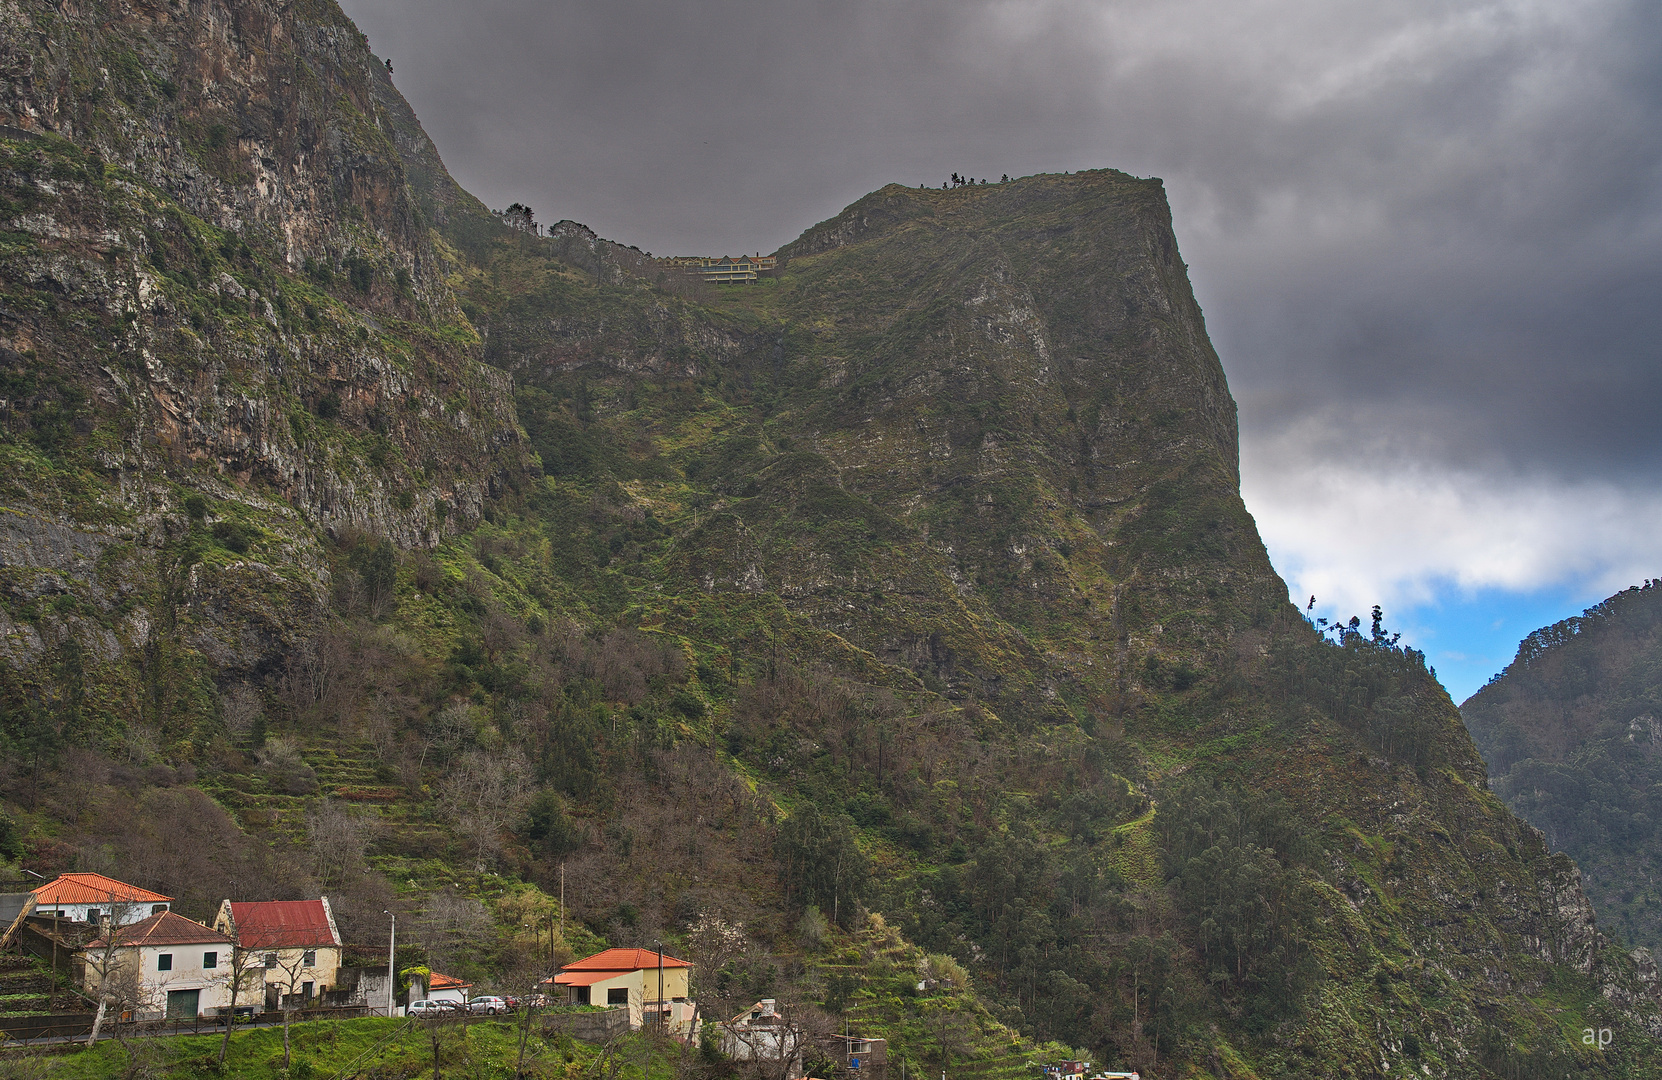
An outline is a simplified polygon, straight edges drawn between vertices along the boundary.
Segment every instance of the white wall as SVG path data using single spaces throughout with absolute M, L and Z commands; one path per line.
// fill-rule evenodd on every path
M 168 910 L 169 903 L 125 903 L 119 901 L 113 904 L 106 902 L 95 904 L 61 904 L 50 907 L 38 907 L 33 914 L 37 916 L 51 916 L 54 911 L 61 912 L 60 918 L 81 923 L 97 924 L 99 920 L 90 915 L 93 910 L 99 911 L 104 918 L 112 916 L 117 926 L 125 926 L 137 923 L 149 918 L 159 910 Z
M 199 990 L 198 1014 L 211 1015 L 230 1004 L 230 946 L 226 944 L 193 944 L 118 948 L 114 968 L 129 969 L 135 962 L 139 964 L 138 980 L 141 991 L 136 1014 L 139 1019 L 158 1018 L 166 1014 L 168 991 Z M 100 980 L 95 966 L 89 962 L 87 966 L 87 992 L 96 996 Z M 239 1004 L 250 1003 L 248 988 L 258 986 L 257 975 L 245 972 L 244 993 L 239 996 Z M 216 953 L 216 967 L 204 967 L 204 956 L 208 952 Z M 171 956 L 171 969 L 160 970 L 160 957 Z

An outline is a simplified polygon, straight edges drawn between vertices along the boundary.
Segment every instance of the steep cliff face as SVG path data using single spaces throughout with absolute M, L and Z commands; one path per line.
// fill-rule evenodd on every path
M 282 648 L 319 613 L 330 586 L 317 531 L 375 533 L 408 548 L 475 521 L 486 499 L 525 465 L 507 378 L 478 362 L 478 342 L 443 280 L 374 95 L 387 74 L 333 3 L 0 4 L 0 347 L 7 485 L 4 649 L 24 668 L 49 661 L 67 641 L 85 641 L 111 681 L 136 694 L 137 662 L 164 632 L 226 676 L 280 661 Z
M 737 912 L 786 952 L 801 906 L 880 909 L 920 945 L 958 957 L 1007 1023 L 1171 1076 L 1655 1075 L 1657 977 L 1598 935 L 1576 868 L 1497 802 L 1455 710 L 1418 655 L 1377 634 L 1323 637 L 1291 608 L 1239 496 L 1234 405 L 1188 284 L 1160 183 L 1106 170 L 942 191 L 883 188 L 781 251 L 781 276 L 750 288 L 708 290 L 569 221 L 538 237 L 507 228 L 455 182 L 361 37 L 329 2 L 54 4 L 0 0 L 0 398 L 0 743 L 25 760 L 39 858 L 111 859 L 99 830 L 33 805 L 56 751 L 192 768 L 239 824 L 299 858 L 316 775 L 255 747 L 254 712 L 336 771 L 335 796 L 399 805 L 371 859 L 407 893 L 462 884 L 451 863 L 547 881 L 557 856 L 591 883 L 572 910 L 596 928 L 673 927 L 686 910 Z M 904 984 L 902 1014 L 946 1007 L 874 959 L 860 986 Z M 1615 1048 L 1584 1047 L 1581 1028 L 1618 1027 Z M 0 788 L 19 802 L 21 767 L 5 760 Z M 320 880 L 340 867 L 313 851 Z
M 510 548 L 566 545 L 549 562 L 489 560 L 519 594 L 559 596 L 549 614 L 589 625 L 634 624 L 680 639 L 708 674 L 688 684 L 720 704 L 701 722 L 646 701 L 627 715 L 723 745 L 788 806 L 802 801 L 861 825 L 885 885 L 873 901 L 924 945 L 971 961 L 982 989 L 1028 1029 L 1163 1073 L 1201 1065 L 1215 1075 L 1494 1075 L 1571 1070 L 1642 1076 L 1659 1009 L 1652 981 L 1597 931 L 1576 868 L 1498 804 L 1455 709 L 1417 654 L 1356 632 L 1323 639 L 1292 610 L 1237 493 L 1234 407 L 1185 277 L 1160 184 L 1105 170 L 940 192 L 884 188 L 782 250 L 778 279 L 688 299 L 653 287 L 652 271 L 576 265 L 562 243 L 450 221 L 440 229 L 459 259 L 453 281 L 493 343 L 492 360 L 517 374 L 521 416 L 547 472 Z M 624 894 L 649 904 L 664 882 L 609 866 Z M 1620 1052 L 1587 1051 L 1579 1030 L 1615 1024 L 1626 1034 Z

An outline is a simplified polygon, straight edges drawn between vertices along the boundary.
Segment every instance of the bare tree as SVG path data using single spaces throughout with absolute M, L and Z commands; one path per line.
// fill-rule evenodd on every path
M 431 894 L 422 917 L 415 921 L 415 934 L 435 964 L 447 963 L 459 955 L 475 951 L 481 947 L 493 924 L 490 913 L 478 899 L 441 890 Z
M 291 1057 L 290 1029 L 302 976 L 308 966 L 306 962 L 308 951 L 300 948 L 265 949 L 266 971 L 274 969 L 279 973 L 276 982 L 279 989 L 279 1008 L 282 1014 L 282 1023 L 285 1071 L 290 1067 Z
M 694 965 L 690 974 L 690 989 L 694 1007 L 691 1030 L 697 1032 L 706 1002 L 728 1004 L 717 992 L 721 971 L 747 951 L 749 943 L 741 924 L 727 922 L 707 913 L 696 922 L 687 935 L 688 960 Z M 728 1015 L 725 1010 L 718 1015 Z
M 504 654 L 513 651 L 526 637 L 524 623 L 497 607 L 487 615 L 481 626 L 481 642 L 489 659 L 494 662 Z
M 428 737 L 422 756 L 422 765 L 430 754 L 440 764 L 447 762 L 476 738 L 478 726 L 473 717 L 473 707 L 465 701 L 454 701 L 432 715 L 425 725 Z
M 403 733 L 392 705 L 384 695 L 377 695 L 361 714 L 362 732 L 374 747 L 377 760 L 383 763 L 391 764 L 398 758 L 398 753 L 404 742 Z
M 630 1038 L 627 1032 L 613 1037 L 603 1044 L 600 1051 L 584 1071 L 584 1076 L 600 1080 L 617 1080 L 631 1063 L 632 1051 L 642 1045 L 644 1041 Z M 641 1075 L 645 1078 L 648 1074 L 644 1069 Z
M 108 1006 L 114 1004 L 138 1005 L 142 987 L 138 969 L 123 953 L 120 931 L 127 918 L 137 910 L 134 902 L 118 899 L 113 891 L 107 895 L 107 907 L 100 917 L 101 936 L 89 947 L 86 965 L 89 983 L 96 978 L 98 1001 L 92 1028 L 86 1046 L 93 1046 L 99 1038 Z
M 951 999 L 944 999 L 936 1007 L 927 1009 L 925 1020 L 935 1038 L 940 1054 L 940 1064 L 943 1072 L 951 1068 L 953 1058 L 968 1053 L 972 1045 L 970 1034 L 975 1021 L 974 1015 L 960 1006 Z
M 326 889 L 338 889 L 362 874 L 365 867 L 364 854 L 376 831 L 376 822 L 362 810 L 324 799 L 309 809 L 306 815 L 307 836 L 316 874 Z
M 228 732 L 237 742 L 247 738 L 263 712 L 264 704 L 257 692 L 245 683 L 239 683 L 224 696 L 222 707 L 222 717 Z
M 765 1015 L 724 1026 L 729 1051 L 756 1080 L 793 1080 L 804 1075 L 803 1068 L 810 1049 L 821 1044 L 833 1034 L 833 1024 L 826 1014 L 807 1003 L 774 1003 L 772 1017 Z
M 422 1022 L 429 1040 L 433 1058 L 433 1080 L 443 1080 L 441 1070 L 445 1044 L 459 1032 L 465 1045 L 466 1033 L 466 1013 L 461 1010 L 445 1010 L 447 1011 L 426 1018 Z
M 349 667 L 349 644 L 342 635 L 330 632 L 321 634 L 302 643 L 291 653 L 282 682 L 285 697 L 296 711 L 305 711 L 329 699 Z
M 226 982 L 229 993 L 229 1003 L 225 1020 L 225 1032 L 218 1054 L 218 1060 L 221 1064 L 225 1061 L 241 993 L 250 975 L 255 975 L 263 986 L 263 964 L 257 966 L 254 961 L 256 953 L 241 946 L 239 933 L 233 921 L 227 921 L 227 925 L 221 931 L 231 938 L 231 947 L 225 972 L 222 977 Z
M 440 804 L 453 816 L 472 843 L 476 860 L 476 869 L 482 872 L 500 849 L 501 836 L 530 794 L 532 774 L 529 762 L 517 747 L 498 752 L 471 751 L 453 765 L 440 788 Z

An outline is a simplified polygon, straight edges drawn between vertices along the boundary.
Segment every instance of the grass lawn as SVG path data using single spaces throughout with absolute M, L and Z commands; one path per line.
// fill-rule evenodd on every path
M 220 1035 L 183 1036 L 102 1041 L 95 1048 L 39 1058 L 34 1063 L 45 1068 L 38 1075 L 54 1080 L 222 1077 L 283 1080 L 326 1080 L 335 1076 L 385 1080 L 434 1076 L 435 1044 L 443 1080 L 492 1080 L 513 1078 L 520 1027 L 512 1020 L 438 1024 L 381 1018 L 300 1023 L 291 1028 L 292 1065 L 284 1072 L 281 1028 L 259 1028 L 235 1032 L 223 1067 L 217 1062 Z M 523 1076 L 578 1080 L 603 1052 L 599 1048 L 558 1035 L 545 1038 L 533 1033 L 527 1043 Z M 622 1041 L 604 1071 L 610 1079 L 616 1067 L 616 1080 L 645 1080 L 649 1041 L 634 1035 Z M 680 1051 L 673 1043 L 652 1053 L 652 1080 L 670 1080 L 673 1070 L 670 1056 Z M 0 1076 L 12 1075 L 8 1068 L 24 1068 L 18 1075 L 36 1076 L 23 1061 L 10 1055 L 0 1059 Z

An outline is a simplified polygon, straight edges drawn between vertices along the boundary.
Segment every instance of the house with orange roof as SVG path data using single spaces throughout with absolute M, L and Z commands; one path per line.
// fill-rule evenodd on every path
M 249 902 L 223 901 L 213 927 L 235 941 L 240 949 L 258 954 L 251 967 L 263 972 L 266 1010 L 279 1008 L 283 997 L 298 997 L 291 1005 L 307 1006 L 337 985 L 343 945 L 327 896 L 313 900 Z
M 169 910 L 172 898 L 96 873 L 77 872 L 64 874 L 32 891 L 35 915 L 98 926 L 108 919 L 117 926 L 132 925 Z
M 653 950 L 633 948 L 612 948 L 564 966 L 552 981 L 557 989 L 564 988 L 567 1003 L 623 1007 L 630 1010 L 630 1028 L 637 1029 L 649 1023 L 675 1035 L 690 1035 L 695 1009 L 689 998 L 691 963 Z
M 428 978 L 426 996 L 428 1000 L 457 1002 L 465 1004 L 473 987 L 473 983 L 436 972 L 431 972 Z
M 96 999 L 107 997 L 121 1014 L 130 1014 L 133 1019 L 187 1019 L 224 1010 L 230 1005 L 231 940 L 224 934 L 165 909 L 134 924 L 118 926 L 85 945 L 78 957 L 85 993 Z

